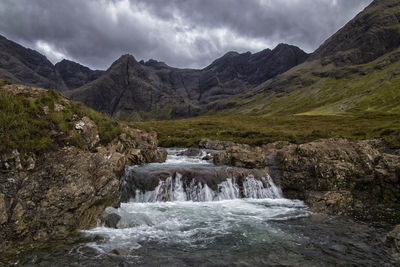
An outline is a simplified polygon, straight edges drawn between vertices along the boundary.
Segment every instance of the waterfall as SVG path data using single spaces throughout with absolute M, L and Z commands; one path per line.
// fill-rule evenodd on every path
M 175 177 L 171 176 L 164 180 L 160 180 L 156 188 L 152 191 L 142 192 L 139 190 L 135 190 L 135 197 L 132 201 L 139 202 L 150 202 L 173 201 L 186 201 L 203 202 L 234 199 L 242 198 L 265 199 L 283 198 L 281 189 L 275 185 L 270 176 L 261 177 L 261 180 L 257 179 L 252 175 L 247 176 L 242 183 L 242 190 L 235 178 L 228 178 L 219 184 L 216 191 L 212 190 L 207 184 L 203 184 L 194 179 L 186 187 L 182 181 L 182 176 L 180 173 L 176 173 Z
M 243 187 L 244 195 L 247 198 L 263 199 L 264 198 L 280 198 L 282 197 L 282 193 L 281 189 L 274 184 L 270 176 L 263 177 L 259 180 L 255 179 L 253 175 L 249 175 L 245 180 L 243 183 Z

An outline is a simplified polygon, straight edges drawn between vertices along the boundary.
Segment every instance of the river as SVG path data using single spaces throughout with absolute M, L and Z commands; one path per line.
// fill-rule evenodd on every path
M 39 249 L 22 256 L 15 263 L 27 266 L 276 266 L 335 266 L 339 265 L 374 266 L 382 265 L 390 266 L 390 257 L 387 249 L 382 242 L 387 229 L 354 221 L 347 218 L 313 214 L 302 201 L 286 199 L 279 188 L 267 174 L 247 174 L 239 183 L 235 177 L 221 177 L 222 167 L 214 166 L 211 161 L 202 160 L 206 152 L 191 157 L 182 155 L 182 149 L 169 149 L 166 163 L 156 163 L 139 166 L 129 167 L 121 185 L 125 202 L 117 209 L 109 207 L 104 214 L 118 214 L 121 218 L 117 225 L 117 229 L 106 227 L 101 223 L 96 228 L 82 232 L 80 238 L 69 244 L 59 245 L 49 249 Z M 218 184 L 210 185 L 199 178 L 203 172 L 218 176 Z M 154 180 L 152 190 L 141 190 L 139 186 L 150 179 Z M 154 173 L 165 175 L 165 179 L 154 178 Z M 196 177 L 189 170 L 201 174 Z

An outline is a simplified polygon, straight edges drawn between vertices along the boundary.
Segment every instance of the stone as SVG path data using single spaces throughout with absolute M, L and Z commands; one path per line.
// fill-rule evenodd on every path
M 201 151 L 200 149 L 196 148 L 189 148 L 185 150 L 179 153 L 178 152 L 178 156 L 182 156 L 195 157 L 199 155 L 200 155 Z
M 89 118 L 87 117 L 83 117 L 82 119 L 75 123 L 75 127 L 74 125 L 75 130 L 78 130 L 83 138 L 89 149 L 94 147 L 100 140 L 98 132 L 98 128 L 96 124 Z
M 20 158 L 20 154 L 18 150 L 16 149 L 15 149 L 9 153 L 4 153 L 6 154 L 1 155 L 0 160 L 0 168 L 4 170 L 19 170 L 19 171 L 23 169 Z
M 119 214 L 112 213 L 107 215 L 103 218 L 102 217 L 102 221 L 106 227 L 113 228 L 117 229 L 118 222 L 121 220 L 121 216 L 117 215 Z
M 117 248 L 115 249 L 114 249 L 109 253 L 114 254 L 120 256 L 125 256 L 129 255 L 129 251 L 125 249 Z
M 213 160 L 213 156 L 210 154 L 208 154 L 202 158 L 202 160 L 209 161 L 209 160 Z
M 262 149 L 257 147 L 252 148 L 248 146 L 244 145 L 236 145 L 227 148 L 225 152 L 216 153 L 213 158 L 214 164 L 219 165 L 232 165 L 237 167 L 248 168 L 264 168 L 266 164 L 266 154 L 262 153 Z
M 25 163 L 26 165 L 26 170 L 30 171 L 34 169 L 35 167 L 35 161 L 32 156 L 29 156 Z

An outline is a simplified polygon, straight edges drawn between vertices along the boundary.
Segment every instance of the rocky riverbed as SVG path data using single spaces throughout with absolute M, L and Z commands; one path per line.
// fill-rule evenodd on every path
M 11 261 L 23 266 L 52 264 L 56 262 L 58 266 L 98 265 L 117 266 L 125 266 L 138 265 L 143 266 L 244 265 L 334 266 L 338 264 L 347 265 L 380 265 L 395 266 L 396 262 L 391 246 L 395 247 L 398 243 L 398 234 L 395 230 L 387 236 L 385 245 L 385 235 L 390 229 L 390 225 L 367 224 L 342 216 L 333 216 L 312 212 L 303 201 L 286 198 L 265 169 L 249 169 L 225 166 L 216 166 L 207 156 L 216 156 L 218 152 L 206 153 L 209 151 L 169 149 L 166 163 L 153 163 L 128 167 L 119 187 L 124 200 L 120 207 L 107 207 L 97 227 L 83 231 L 73 242 L 56 245 L 46 249 L 36 249 L 18 256 Z

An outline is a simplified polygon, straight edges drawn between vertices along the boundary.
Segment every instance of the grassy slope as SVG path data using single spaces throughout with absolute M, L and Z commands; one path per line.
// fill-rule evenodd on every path
M 354 139 L 362 139 L 379 137 L 383 137 L 394 147 L 400 147 L 396 130 L 400 128 L 400 117 L 396 115 L 374 115 L 371 114 L 363 116 L 275 116 L 250 116 L 246 115 L 228 116 L 206 116 L 181 120 L 167 121 L 133 122 L 130 124 L 137 128 L 156 131 L 159 136 L 160 145 L 165 147 L 180 146 L 197 146 L 199 141 L 205 137 L 213 139 L 226 140 L 254 145 L 260 145 L 275 141 L 282 140 L 300 143 L 322 138 L 337 137 L 346 137 Z
M 3 90 L 4 82 L 0 81 L 0 153 L 9 152 L 14 149 L 18 149 L 21 153 L 31 152 L 36 153 L 46 151 L 56 147 L 63 146 L 68 144 L 81 147 L 83 143 L 81 136 L 74 129 L 74 122 L 78 118 L 87 116 L 95 122 L 99 129 L 100 142 L 106 144 L 111 141 L 114 137 L 121 133 L 121 130 L 117 127 L 118 123 L 112 119 L 106 116 L 96 112 L 86 107 L 82 104 L 70 101 L 65 98 L 53 90 L 49 90 L 37 89 L 39 93 L 30 95 L 36 89 L 28 90 L 28 95 L 17 95 L 10 93 L 10 90 Z M 55 104 L 60 104 L 65 108 L 60 111 L 55 111 Z M 45 113 L 46 106 L 49 110 Z
M 271 92 L 271 90 L 264 90 L 249 98 L 238 97 L 226 101 L 235 103 L 240 107 L 224 111 L 223 114 L 228 114 L 234 112 L 256 115 L 285 115 L 289 114 L 312 115 L 362 115 L 366 113 L 395 114 L 400 114 L 400 48 L 391 53 L 381 57 L 374 61 L 367 64 L 341 68 L 335 68 L 331 65 L 321 66 L 314 62 L 308 62 L 282 75 L 277 79 L 288 82 L 278 84 L 284 87 L 284 92 Z

